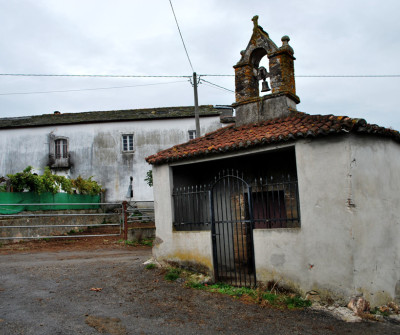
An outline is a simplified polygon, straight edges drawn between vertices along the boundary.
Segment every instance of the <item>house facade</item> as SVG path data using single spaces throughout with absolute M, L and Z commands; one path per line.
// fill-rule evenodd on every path
M 215 280 L 238 285 L 254 286 L 257 282 L 277 283 L 303 293 L 314 290 L 324 298 L 346 301 L 353 295 L 363 294 L 372 306 L 400 300 L 400 199 L 398 192 L 400 185 L 400 133 L 396 131 L 369 124 L 365 120 L 333 115 L 311 115 L 297 111 L 296 106 L 300 100 L 296 95 L 294 79 L 293 52 L 287 36 L 282 37 L 282 46 L 278 48 L 259 25 L 255 16 L 252 37 L 239 63 L 235 65 L 236 83 L 236 124 L 219 129 L 193 141 L 175 146 L 148 157 L 147 161 L 153 165 L 154 193 L 157 237 L 153 253 L 158 260 L 177 263 L 203 270 L 214 276 Z M 259 96 L 259 80 L 270 82 L 271 92 L 264 96 Z M 263 55 L 269 58 L 269 69 L 260 70 L 259 63 Z M 265 84 L 261 84 L 265 92 L 269 87 Z
M 0 177 L 21 171 L 30 165 L 40 173 L 48 165 L 54 173 L 76 178 L 80 175 L 85 178 L 92 176 L 105 190 L 105 201 L 112 202 L 125 200 L 146 201 L 153 201 L 153 191 L 145 181 L 147 173 L 151 168 L 143 159 L 151 153 L 187 141 L 195 136 L 194 107 L 172 107 L 162 108 L 62 114 L 58 112 L 36 116 L 0 119 Z M 222 126 L 220 115 L 227 113 L 226 109 L 221 110 L 212 106 L 201 106 L 199 109 L 201 129 L 202 133 L 210 132 Z M 132 175 L 132 194 L 127 195 Z

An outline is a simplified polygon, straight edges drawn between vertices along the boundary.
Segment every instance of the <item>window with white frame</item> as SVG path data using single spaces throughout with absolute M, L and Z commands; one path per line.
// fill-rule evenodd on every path
M 134 151 L 134 135 L 132 134 L 123 134 L 122 137 L 122 150 L 123 152 L 127 152 Z
M 189 139 L 190 140 L 191 140 L 195 138 L 196 138 L 196 130 L 190 130 L 188 131 Z

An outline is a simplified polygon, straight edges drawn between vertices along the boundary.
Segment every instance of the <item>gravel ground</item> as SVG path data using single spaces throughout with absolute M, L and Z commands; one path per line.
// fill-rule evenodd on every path
M 218 294 L 186 288 L 180 283 L 164 281 L 162 269 L 145 270 L 143 263 L 151 257 L 151 249 L 142 247 L 132 248 L 106 248 L 89 250 L 51 251 L 30 253 L 18 252 L 11 252 L 0 254 L 0 334 L 113 334 L 305 334 L 400 334 L 400 326 L 389 322 L 375 322 L 345 323 L 323 313 L 310 310 L 280 310 L 249 304 Z

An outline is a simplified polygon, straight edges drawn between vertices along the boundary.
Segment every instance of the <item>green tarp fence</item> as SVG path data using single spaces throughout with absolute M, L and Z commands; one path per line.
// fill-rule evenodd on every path
M 0 214 L 15 214 L 24 211 L 62 210 L 93 209 L 98 209 L 101 205 L 82 205 L 82 203 L 100 203 L 100 195 L 91 196 L 91 195 L 70 194 L 64 193 L 44 193 L 40 194 L 28 192 L 0 192 Z M 21 206 L 7 206 L 1 204 L 21 204 Z M 45 204 L 43 205 L 35 206 L 23 205 L 26 204 Z M 44 205 L 46 204 L 69 204 L 67 205 Z M 71 203 L 76 204 L 78 205 L 71 205 Z

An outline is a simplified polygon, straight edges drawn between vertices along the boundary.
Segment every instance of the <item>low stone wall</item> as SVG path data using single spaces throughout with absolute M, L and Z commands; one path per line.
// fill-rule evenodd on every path
M 128 233 L 127 240 L 130 241 L 140 241 L 144 239 L 155 238 L 156 231 L 156 227 L 136 227 L 134 228 L 130 228 L 128 229 Z
M 20 215 L 33 214 L 31 215 L 40 214 L 52 215 L 51 216 L 39 217 L 32 216 L 28 217 L 18 216 L 6 218 L 0 218 L 0 242 L 3 243 L 16 242 L 22 239 L 20 237 L 39 238 L 50 236 L 62 236 L 72 231 L 77 232 L 86 230 L 88 227 L 81 227 L 78 225 L 95 225 L 105 223 L 120 223 L 121 215 L 116 213 L 115 215 L 104 215 L 104 213 L 101 209 L 95 210 L 89 210 L 76 210 L 46 211 L 24 212 Z M 52 226 L 54 225 L 57 227 L 42 227 L 45 226 Z M 73 214 L 70 216 L 64 215 L 66 214 Z M 87 214 L 97 214 L 95 215 L 85 215 Z M 68 227 L 63 227 L 63 225 L 68 225 Z M 9 228 L 1 228 L 5 226 Z M 26 226 L 23 228 L 18 226 Z

